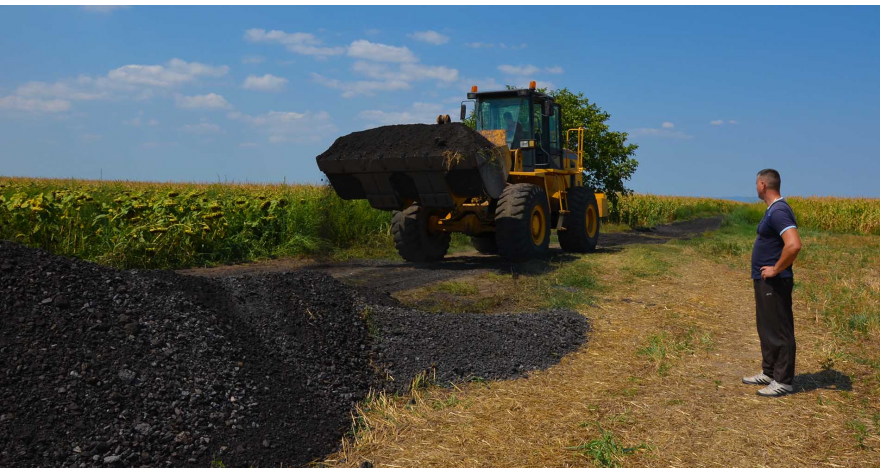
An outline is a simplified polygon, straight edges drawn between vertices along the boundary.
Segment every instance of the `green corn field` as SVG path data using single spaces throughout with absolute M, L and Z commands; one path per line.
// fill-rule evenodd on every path
M 73 256 L 120 268 L 176 268 L 199 265 L 251 261 L 256 259 L 292 255 L 319 255 L 342 249 L 361 248 L 393 249 L 390 233 L 390 213 L 371 208 L 366 201 L 343 201 L 329 187 L 313 185 L 211 184 L 90 181 L 18 178 L 0 178 L 0 237 L 59 254 Z M 702 215 L 727 213 L 740 206 L 754 207 L 756 212 L 763 212 L 763 204 L 750 205 L 717 199 L 634 194 L 620 199 L 610 210 L 608 221 L 636 227 L 649 226 Z M 871 234 L 880 234 L 880 199 L 804 198 L 789 198 L 802 227 L 841 232 Z

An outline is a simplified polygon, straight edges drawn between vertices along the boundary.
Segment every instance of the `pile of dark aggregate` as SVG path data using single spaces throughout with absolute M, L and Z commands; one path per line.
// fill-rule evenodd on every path
M 368 336 L 351 291 L 325 274 L 294 273 L 278 283 L 274 275 L 248 281 L 234 279 L 218 282 L 166 272 L 119 271 L 0 241 L 0 466 L 210 466 L 214 460 L 229 466 L 260 466 L 303 465 L 334 451 L 351 422 L 350 409 L 369 391 Z M 267 295 L 274 295 L 274 304 L 262 304 Z
M 523 376 L 529 370 L 546 368 L 585 342 L 588 320 L 575 312 L 551 311 L 532 314 L 481 315 L 426 313 L 402 307 L 386 295 L 362 293 L 321 272 L 305 271 L 260 274 L 209 279 L 161 271 L 121 271 L 0 241 L 0 467 L 187 466 L 302 466 L 334 452 L 351 426 L 351 410 L 371 389 L 406 390 L 413 377 L 426 372 L 439 383 L 473 378 L 496 379 Z
M 429 313 L 401 307 L 375 306 L 374 310 L 381 329 L 376 345 L 377 357 L 384 362 L 384 369 L 393 379 L 392 388 L 399 390 L 407 388 L 415 375 L 424 373 L 427 380 L 443 383 L 477 379 L 507 379 L 527 376 L 528 371 L 545 369 L 559 362 L 562 356 L 575 350 L 583 344 L 589 330 L 589 320 L 579 313 L 569 310 L 549 310 L 530 313 L 463 314 L 459 313 Z
M 419 156 L 439 156 L 446 151 L 454 151 L 467 156 L 475 156 L 481 150 L 494 148 L 493 144 L 479 133 L 461 123 L 451 123 L 440 125 L 417 124 L 384 126 L 354 133 L 338 138 L 329 149 L 317 157 L 318 164 L 325 160 L 362 158 L 369 159 L 388 157 Z

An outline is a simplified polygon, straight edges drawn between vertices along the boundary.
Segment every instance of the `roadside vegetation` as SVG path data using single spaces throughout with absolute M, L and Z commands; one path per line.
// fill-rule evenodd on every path
M 470 311 L 484 306 L 490 311 L 512 311 L 559 305 L 577 310 L 592 320 L 589 341 L 581 350 L 562 358 L 559 365 L 518 380 L 500 381 L 477 380 L 448 387 L 427 384 L 413 393 L 362 402 L 356 417 L 360 432 L 344 442 L 344 448 L 323 463 L 334 466 L 355 466 L 367 460 L 374 466 L 440 467 L 565 466 L 677 467 L 844 466 L 876 466 L 880 461 L 880 239 L 876 235 L 818 230 L 802 218 L 803 248 L 795 269 L 795 323 L 798 341 L 797 393 L 779 400 L 759 399 L 739 378 L 760 368 L 760 350 L 754 326 L 753 293 L 748 271 L 755 227 L 764 213 L 763 205 L 733 207 L 718 230 L 691 239 L 638 243 L 600 253 L 556 259 L 516 271 L 492 270 L 430 287 L 395 294 L 403 303 L 446 311 Z M 754 415 L 790 421 L 784 424 L 754 424 Z M 570 299 L 559 300 L 561 287 L 578 288 Z M 784 446 L 766 440 L 784 440 Z
M 60 180 L 52 179 L 0 178 L 0 238 L 119 268 L 173 268 L 241 262 L 285 256 L 319 256 L 339 259 L 362 258 L 396 258 L 390 233 L 390 213 L 373 209 L 364 201 L 342 201 L 329 187 L 308 185 L 199 184 Z M 737 211 L 749 216 L 750 222 L 763 213 L 761 206 L 714 199 L 631 194 L 612 204 L 606 228 L 613 231 L 652 226 L 673 221 Z M 880 199 L 793 198 L 789 199 L 804 227 L 864 234 L 880 234 Z M 470 249 L 468 237 L 455 234 L 450 251 Z

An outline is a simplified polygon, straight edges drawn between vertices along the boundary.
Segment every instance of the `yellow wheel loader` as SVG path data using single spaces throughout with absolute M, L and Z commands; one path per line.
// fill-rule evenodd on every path
M 449 115 L 438 117 L 438 125 L 409 125 L 393 134 L 390 126 L 357 133 L 338 139 L 332 148 L 317 158 L 318 165 L 342 199 L 367 199 L 374 208 L 392 210 L 392 231 L 396 249 L 405 260 L 414 263 L 441 260 L 448 250 L 451 232 L 460 232 L 468 235 L 477 251 L 484 254 L 497 254 L 509 260 L 522 260 L 546 257 L 554 228 L 562 251 L 589 252 L 597 246 L 601 218 L 608 214 L 605 194 L 594 192 L 583 184 L 583 149 L 584 129 L 561 130 L 563 110 L 553 97 L 537 91 L 533 80 L 528 89 L 481 92 L 474 86 L 461 107 L 461 120 L 466 118 L 468 102 L 472 102 L 478 137 L 485 146 L 475 148 L 467 146 L 466 136 L 475 134 L 461 124 L 450 123 Z M 571 142 L 575 150 L 563 148 Z

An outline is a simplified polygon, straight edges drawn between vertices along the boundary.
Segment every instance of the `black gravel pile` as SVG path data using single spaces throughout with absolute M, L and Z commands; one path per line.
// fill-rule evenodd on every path
M 373 307 L 381 329 L 376 346 L 377 355 L 394 381 L 391 386 L 398 390 L 407 388 L 415 375 L 422 373 L 439 383 L 473 379 L 506 379 L 526 376 L 528 371 L 544 369 L 558 363 L 562 356 L 577 349 L 584 343 L 589 327 L 589 321 L 581 314 L 568 310 L 555 310 L 521 314 L 466 314 L 428 313 L 401 307 Z
M 369 159 L 409 156 L 441 156 L 444 151 L 454 151 L 466 156 L 475 156 L 480 150 L 494 148 L 493 144 L 477 132 L 461 123 L 452 123 L 441 125 L 416 124 L 384 126 L 354 133 L 338 138 L 329 149 L 317 157 L 318 164 L 325 160 L 362 158 Z
M 584 342 L 589 322 L 577 313 L 555 311 L 520 315 L 430 314 L 402 307 L 386 296 L 359 292 L 320 272 L 300 271 L 207 279 L 159 271 L 119 271 L 0 241 L 0 467 L 187 466 L 303 466 L 334 451 L 351 424 L 350 410 L 373 388 L 405 390 L 414 376 L 427 372 L 441 382 L 472 378 L 498 379 L 524 375 L 526 371 L 548 367 Z
M 207 466 L 218 460 L 229 466 L 303 465 L 334 450 L 351 421 L 349 410 L 369 390 L 368 335 L 350 291 L 327 275 L 308 273 L 232 279 L 220 283 L 163 272 L 117 271 L 0 241 L 0 452 L 0 466 Z

